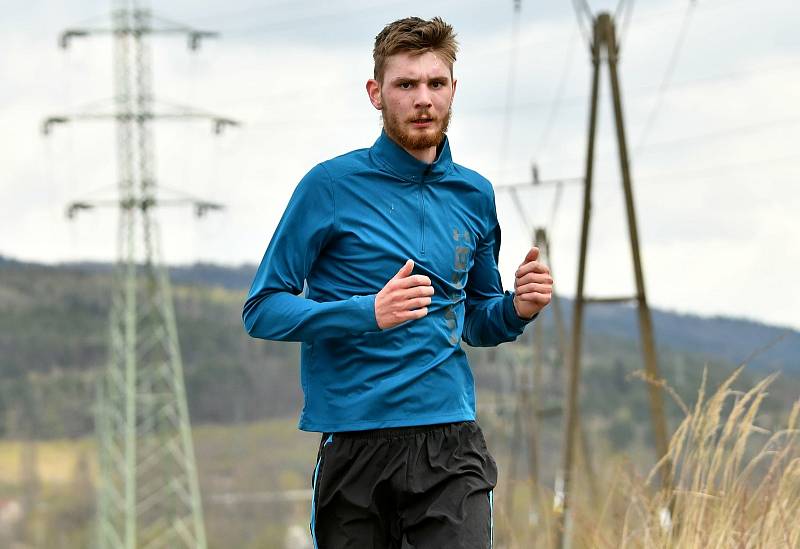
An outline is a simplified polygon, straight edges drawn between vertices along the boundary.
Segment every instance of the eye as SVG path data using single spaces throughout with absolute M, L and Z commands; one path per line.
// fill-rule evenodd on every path
M 405 89 L 410 89 L 411 87 L 411 83 L 409 82 L 401 82 L 399 85 L 400 88 Z
M 443 87 L 443 83 L 439 81 L 436 81 L 431 84 L 431 85 L 434 89 L 438 89 L 442 87 Z

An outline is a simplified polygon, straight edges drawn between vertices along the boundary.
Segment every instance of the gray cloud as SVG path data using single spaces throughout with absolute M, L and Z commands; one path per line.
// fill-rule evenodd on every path
M 372 143 L 378 132 L 378 117 L 367 101 L 363 86 L 371 71 L 371 41 L 384 23 L 407 14 L 442 15 L 457 27 L 462 48 L 455 70 L 459 84 L 450 136 L 455 160 L 485 174 L 496 184 L 527 179 L 534 153 L 544 178 L 580 176 L 584 169 L 590 62 L 568 3 L 523 2 L 514 108 L 508 154 L 501 153 L 510 50 L 511 3 L 438 0 L 434 2 L 303 2 L 171 2 L 164 17 L 223 32 L 192 55 L 179 38 L 153 40 L 157 96 L 242 119 L 245 126 L 215 140 L 204 123 L 156 125 L 158 176 L 162 185 L 229 204 L 226 212 L 196 223 L 187 210 L 160 213 L 167 261 L 184 263 L 200 259 L 231 263 L 258 261 L 297 180 L 316 162 Z M 800 47 L 794 27 L 800 8 L 788 0 L 763 5 L 737 0 L 698 2 L 671 85 L 642 150 L 633 156 L 633 171 L 649 298 L 654 305 L 682 311 L 740 316 L 799 327 L 800 293 L 793 288 L 800 260 L 796 215 L 800 202 L 793 148 L 798 141 Z M 107 1 L 90 2 L 21 4 L 0 25 L 4 50 L 14 52 L 0 59 L 0 117 L 6 130 L 0 137 L 0 253 L 30 260 L 113 259 L 116 224 L 113 212 L 90 213 L 69 224 L 62 215 L 65 202 L 114 183 L 113 128 L 99 124 L 59 129 L 46 144 L 37 133 L 42 117 L 112 95 L 110 39 L 79 40 L 66 54 L 55 47 L 59 30 L 108 12 Z M 622 48 L 621 76 L 629 142 L 635 148 L 655 100 L 687 2 L 665 1 L 638 2 Z M 598 295 L 632 291 L 630 253 L 627 245 L 607 81 L 603 75 L 590 272 L 590 290 Z M 570 295 L 575 285 L 581 192 L 565 190 L 552 236 L 558 289 Z M 528 246 L 527 234 L 509 201 L 497 196 L 503 234 L 501 269 L 507 288 Z M 552 194 L 526 195 L 533 220 L 545 223 L 550 213 Z M 551 129 L 544 133 L 569 51 L 574 56 Z M 591 2 L 594 9 L 612 9 L 616 2 Z

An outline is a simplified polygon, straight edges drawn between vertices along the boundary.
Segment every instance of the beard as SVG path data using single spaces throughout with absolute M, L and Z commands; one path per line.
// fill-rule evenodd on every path
M 419 131 L 410 125 L 414 119 L 432 117 L 428 110 L 417 111 L 411 117 L 403 117 L 400 113 L 394 112 L 384 105 L 381 114 L 383 122 L 383 127 L 387 135 L 407 150 L 422 150 L 438 146 L 444 138 L 452 115 L 452 103 L 444 119 L 436 118 L 432 120 L 432 127 Z

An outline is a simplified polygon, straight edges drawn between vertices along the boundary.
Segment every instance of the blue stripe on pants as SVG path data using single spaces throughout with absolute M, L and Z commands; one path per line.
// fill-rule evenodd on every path
M 489 499 L 490 514 L 489 535 L 489 549 L 492 549 L 493 545 L 493 490 L 490 490 L 488 495 Z
M 314 471 L 312 486 L 312 496 L 311 509 L 310 528 L 314 549 L 318 549 L 318 547 L 315 532 L 315 505 L 317 486 L 317 479 L 322 457 L 322 450 L 321 452 Z M 325 442 L 323 448 L 333 441 L 333 434 L 331 434 Z

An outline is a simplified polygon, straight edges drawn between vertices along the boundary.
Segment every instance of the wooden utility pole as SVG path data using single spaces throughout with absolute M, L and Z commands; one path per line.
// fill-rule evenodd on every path
M 613 19 L 608 13 L 602 12 L 594 19 L 592 51 L 593 73 L 584 195 L 584 201 L 578 276 L 573 316 L 572 347 L 570 356 L 569 385 L 566 425 L 567 431 L 563 455 L 563 512 L 559 517 L 557 532 L 557 546 L 563 547 L 569 538 L 564 527 L 566 517 L 569 512 L 571 471 L 579 421 L 578 397 L 584 305 L 591 303 L 611 303 L 636 302 L 645 368 L 650 380 L 659 380 L 651 318 L 646 299 L 627 148 L 624 129 L 621 96 L 617 71 L 618 50 Z M 593 298 L 584 295 L 594 161 L 594 145 L 597 121 L 599 76 L 601 60 L 601 54 L 604 50 L 607 54 L 606 60 L 608 64 L 612 93 L 619 153 L 636 285 L 636 295 L 629 297 L 615 297 Z M 666 455 L 668 449 L 666 420 L 664 414 L 663 397 L 659 387 L 650 382 L 648 388 L 656 450 L 658 459 Z M 666 463 L 661 474 L 662 487 L 670 489 L 672 482 L 671 463 Z

